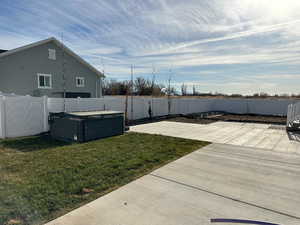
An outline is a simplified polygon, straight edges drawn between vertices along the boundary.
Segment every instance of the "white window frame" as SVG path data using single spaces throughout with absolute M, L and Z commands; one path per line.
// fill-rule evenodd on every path
M 75 81 L 76 83 L 76 87 L 85 87 L 85 78 L 83 77 L 76 77 Z M 77 80 L 78 81 L 79 80 L 83 81 L 82 84 L 78 84 Z
M 56 60 L 56 50 L 54 49 L 48 49 L 48 58 L 52 60 Z
M 45 74 L 39 73 L 37 74 L 38 80 L 38 88 L 41 89 L 52 89 L 52 75 L 50 74 Z M 40 77 L 49 77 L 49 82 L 50 86 L 40 86 Z

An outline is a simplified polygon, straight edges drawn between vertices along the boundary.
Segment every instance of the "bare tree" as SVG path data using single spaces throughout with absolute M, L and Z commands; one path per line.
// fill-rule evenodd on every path
M 196 86 L 194 84 L 193 86 L 193 90 L 192 88 L 193 92 L 192 95 L 194 96 L 198 96 L 201 94 L 196 90 Z
M 135 79 L 134 84 L 136 91 L 138 95 L 148 95 L 159 96 L 164 94 L 162 90 L 164 87 L 164 85 L 160 84 L 156 84 L 152 81 L 146 79 L 142 77 L 139 77 Z
M 120 82 L 110 79 L 112 80 L 104 80 L 103 85 L 103 94 L 106 95 L 126 95 L 130 87 L 130 82 L 128 81 L 124 81 Z
M 135 81 L 134 82 L 135 87 L 138 95 L 151 95 L 152 91 L 152 82 L 149 81 L 142 77 L 137 77 Z
M 156 84 L 149 80 L 142 77 L 137 77 L 133 82 L 131 81 L 117 81 L 112 79 L 108 80 L 104 80 L 103 85 L 103 95 L 126 95 L 128 90 L 129 91 L 134 95 L 148 95 L 158 96 L 165 95 L 164 91 L 162 90 L 166 87 L 162 84 Z

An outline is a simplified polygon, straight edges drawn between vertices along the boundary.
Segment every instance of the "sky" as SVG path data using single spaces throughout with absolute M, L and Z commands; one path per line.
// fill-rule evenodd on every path
M 200 93 L 213 92 L 249 94 L 260 92 L 267 92 L 271 94 L 292 93 L 300 93 L 300 0 L 152 0 L 53 0 L 49 1 L 33 0 L 1 0 L 0 9 L 0 49 L 12 49 L 20 46 L 51 37 L 55 37 L 59 40 L 63 40 L 66 45 L 99 70 L 104 70 L 108 79 L 125 80 L 130 78 L 130 65 L 134 67 L 134 77 L 142 76 L 151 79 L 155 73 L 155 82 L 166 84 L 171 78 L 171 85 L 179 89 L 182 83 L 186 84 L 191 92 L 193 84 Z

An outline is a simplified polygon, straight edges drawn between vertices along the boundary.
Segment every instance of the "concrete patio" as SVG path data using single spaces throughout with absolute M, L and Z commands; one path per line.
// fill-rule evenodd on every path
M 219 143 L 251 147 L 266 149 L 280 152 L 293 153 L 300 153 L 300 142 L 298 142 L 299 137 L 295 134 L 288 134 L 286 131 L 284 126 L 265 124 L 249 123 L 227 122 L 217 122 L 205 125 L 188 123 L 172 122 L 165 121 L 139 125 L 134 126 L 130 128 L 131 131 L 170 136 L 192 139 L 207 141 L 215 143 Z
M 134 126 L 130 130 L 136 132 L 140 132 L 209 141 L 213 143 L 150 173 L 116 190 L 47 224 L 48 225 L 115 225 L 119 224 L 126 225 L 178 225 L 187 224 L 191 225 L 212 224 L 211 219 L 239 219 L 259 221 L 282 225 L 293 225 L 300 224 L 300 195 L 299 191 L 300 183 L 300 155 L 296 154 L 300 152 L 300 144 L 297 140 L 297 135 L 287 134 L 284 127 L 265 124 L 218 122 L 206 125 L 174 122 L 159 122 Z M 221 224 L 233 224 L 231 223 L 217 223 Z
M 300 183 L 300 156 L 295 154 L 288 154 L 269 151 L 263 151 L 253 148 L 221 144 L 212 144 L 163 167 L 90 203 L 67 214 L 47 224 L 48 225 L 141 225 L 180 225 L 184 224 L 193 225 L 215 224 L 210 221 L 216 218 L 255 220 L 283 225 L 300 225 L 300 195 L 299 191 Z M 233 224 L 231 223 L 217 223 L 221 224 Z

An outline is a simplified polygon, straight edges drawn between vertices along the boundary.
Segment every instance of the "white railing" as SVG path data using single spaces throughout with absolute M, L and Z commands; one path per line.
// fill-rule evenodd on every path
M 290 129 L 296 128 L 296 125 L 298 129 L 299 128 L 300 120 L 300 102 L 296 102 L 298 103 L 291 104 L 288 106 L 287 117 L 287 128 Z
M 49 130 L 48 123 L 49 112 L 78 111 L 101 110 L 107 110 L 126 111 L 126 97 L 120 96 L 116 97 L 112 96 L 107 96 L 103 98 L 96 98 L 82 99 L 84 98 L 70 99 L 55 98 L 6 95 L 0 95 L 0 138 L 26 136 L 38 134 Z M 300 107 L 288 112 L 288 104 L 289 105 L 295 102 L 292 100 L 284 99 L 280 100 L 266 99 L 226 99 L 192 98 L 171 98 L 171 104 L 169 109 L 167 98 L 134 97 L 132 103 L 130 96 L 127 101 L 127 118 L 133 120 L 145 118 L 149 117 L 149 107 L 151 107 L 153 116 L 161 116 L 179 114 L 185 114 L 206 112 L 213 111 L 222 111 L 231 113 L 244 114 L 279 115 L 286 116 L 288 114 L 288 118 L 294 118 L 295 114 L 300 115 Z

